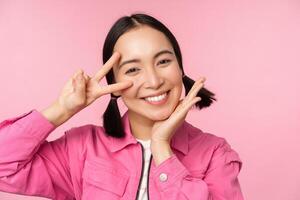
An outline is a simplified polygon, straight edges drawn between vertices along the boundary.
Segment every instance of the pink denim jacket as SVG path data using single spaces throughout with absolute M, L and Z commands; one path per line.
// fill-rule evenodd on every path
M 56 128 L 41 113 L 34 109 L 15 118 L 8 119 L 0 123 L 0 191 L 28 195 L 45 197 L 58 200 L 80 199 L 85 200 L 101 199 L 106 200 L 132 200 L 136 199 L 143 167 L 143 147 L 131 134 L 127 111 L 122 118 L 126 134 L 125 138 L 119 139 L 106 136 L 103 127 L 90 124 L 78 127 L 74 127 L 66 131 L 64 135 L 58 139 L 50 142 L 45 139 Z M 174 154 L 158 166 L 152 161 L 149 166 L 148 189 L 148 199 L 156 200 L 244 200 L 238 179 L 238 175 L 243 164 L 238 155 L 230 146 L 225 139 L 209 133 L 205 133 L 185 121 L 176 131 L 171 141 L 171 147 Z

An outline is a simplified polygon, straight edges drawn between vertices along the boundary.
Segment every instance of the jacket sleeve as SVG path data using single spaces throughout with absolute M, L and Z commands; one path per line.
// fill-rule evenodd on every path
M 214 152 L 204 178 L 193 177 L 177 157 L 176 154 L 174 154 L 154 169 L 155 182 L 161 194 L 162 199 L 175 200 L 244 200 L 238 179 L 238 175 L 242 166 L 242 162 L 237 154 L 224 139 L 223 142 Z
M 72 199 L 74 195 L 72 188 L 72 184 L 69 171 L 68 156 L 68 152 L 65 135 L 54 141 L 50 142 L 46 141 L 47 137 L 56 127 L 39 112 L 34 109 L 29 112 L 13 118 L 5 120 L 0 123 L 0 191 L 33 196 L 40 196 L 58 200 L 63 199 Z

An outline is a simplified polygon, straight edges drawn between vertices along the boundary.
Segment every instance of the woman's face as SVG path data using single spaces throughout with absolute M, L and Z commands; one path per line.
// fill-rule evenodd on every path
M 127 32 L 120 37 L 115 45 L 114 50 L 121 54 L 119 61 L 113 68 L 116 82 L 129 80 L 133 82 L 132 86 L 120 92 L 112 94 L 119 96 L 120 94 L 124 103 L 128 108 L 129 112 L 131 115 L 139 118 L 139 120 L 147 120 L 156 121 L 163 120 L 169 117 L 176 107 L 180 99 L 182 91 L 182 73 L 177 61 L 174 51 L 170 43 L 164 34 L 148 26 L 142 26 L 136 29 L 133 29 Z M 158 102 L 159 98 L 145 99 L 145 97 L 152 97 L 167 93 L 165 98 Z

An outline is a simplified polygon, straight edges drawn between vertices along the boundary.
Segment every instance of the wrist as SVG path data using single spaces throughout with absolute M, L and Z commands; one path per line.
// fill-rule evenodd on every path
M 173 153 L 169 143 L 167 142 L 155 142 L 151 141 L 151 146 L 150 146 L 154 161 L 155 161 L 156 166 L 157 166 L 167 159 L 171 157 Z
M 57 101 L 56 101 L 53 103 L 48 107 L 41 112 L 44 116 L 46 118 L 56 127 L 57 127 L 62 124 L 70 118 L 71 118 L 72 114 L 65 111 Z

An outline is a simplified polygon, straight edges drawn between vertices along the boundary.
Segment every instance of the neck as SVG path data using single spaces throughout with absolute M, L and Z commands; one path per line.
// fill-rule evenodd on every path
M 154 121 L 150 120 L 149 119 L 137 114 L 137 113 L 129 111 L 128 110 L 128 114 L 129 122 L 132 134 L 135 138 L 143 140 L 150 140 L 151 138 L 151 131 L 154 124 Z

